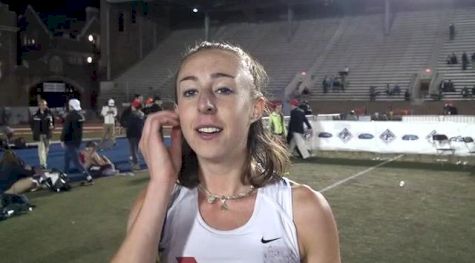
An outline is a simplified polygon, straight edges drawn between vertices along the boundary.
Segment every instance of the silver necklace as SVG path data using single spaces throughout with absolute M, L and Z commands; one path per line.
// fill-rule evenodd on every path
M 200 184 L 199 186 L 198 184 L 198 189 L 205 194 L 206 194 L 208 203 L 211 204 L 215 203 L 216 199 L 221 201 L 221 209 L 224 210 L 228 210 L 227 200 L 236 200 L 244 198 L 250 196 L 253 191 L 255 189 L 251 184 L 250 189 L 246 190 L 248 191 L 243 192 L 233 195 L 220 195 L 214 194 L 212 193 Z

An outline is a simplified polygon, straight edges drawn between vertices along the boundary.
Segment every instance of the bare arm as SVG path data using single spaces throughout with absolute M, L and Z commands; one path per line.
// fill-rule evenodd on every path
M 176 114 L 171 112 L 161 112 L 159 113 L 150 115 L 144 127 L 140 144 L 140 148 L 146 161 L 150 174 L 150 181 L 146 188 L 141 192 L 130 213 L 128 224 L 128 231 L 126 237 L 116 255 L 113 257 L 112 262 L 155 262 L 158 255 L 158 246 L 160 239 L 163 224 L 166 216 L 168 204 L 177 178 L 178 172 L 181 166 L 181 135 L 178 118 Z M 173 126 L 172 133 L 172 145 L 170 149 L 166 148 L 158 131 L 162 125 L 169 125 Z
M 127 225 L 127 233 L 129 232 L 136 219 L 137 216 L 141 209 L 146 195 L 147 189 L 147 187 L 140 192 L 133 205 L 129 214 Z
M 141 192 L 134 205 L 129 216 L 127 231 L 127 235 L 119 250 L 111 262 L 155 262 L 158 255 L 158 246 L 160 239 L 162 227 L 167 211 L 167 207 L 173 187 L 166 189 L 167 187 L 159 183 L 150 182 L 148 186 Z
M 338 233 L 335 221 L 330 207 L 326 199 L 319 193 L 304 185 L 296 185 L 293 190 L 293 208 L 294 218 L 297 229 L 300 250 L 302 262 L 323 263 L 341 263 L 340 253 Z

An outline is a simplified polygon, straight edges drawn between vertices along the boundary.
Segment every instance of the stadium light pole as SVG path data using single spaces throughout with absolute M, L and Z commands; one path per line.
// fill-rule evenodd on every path
M 204 36 L 205 41 L 209 41 L 209 28 L 210 20 L 209 13 L 205 11 L 204 13 L 205 15 L 204 22 L 205 38 Z
M 210 19 L 209 12 L 204 8 L 203 7 L 204 21 L 204 40 L 207 41 L 209 40 L 209 31 Z M 201 11 L 196 7 L 194 7 L 193 9 L 192 7 L 192 12 L 196 14 L 197 13 Z
M 389 35 L 390 34 L 390 30 L 391 12 L 391 5 L 390 0 L 385 0 L 385 10 L 384 27 L 384 33 L 385 35 Z
M 287 11 L 288 29 L 288 37 L 287 35 L 289 42 L 291 38 L 293 33 L 292 34 L 293 28 L 294 12 L 293 8 L 289 3 L 288 6 Z

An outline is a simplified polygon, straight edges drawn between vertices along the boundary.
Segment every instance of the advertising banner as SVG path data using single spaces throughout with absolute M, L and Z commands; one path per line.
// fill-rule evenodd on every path
M 314 150 L 357 151 L 362 151 L 382 153 L 400 153 L 446 155 L 450 154 L 464 156 L 475 155 L 475 123 L 448 122 L 430 121 L 407 122 L 395 121 L 373 121 L 369 122 L 349 121 L 312 121 L 313 135 L 308 141 Z

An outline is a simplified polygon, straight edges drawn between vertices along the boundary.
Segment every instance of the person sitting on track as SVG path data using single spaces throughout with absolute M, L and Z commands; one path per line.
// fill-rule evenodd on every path
M 0 161 L 0 194 L 6 193 L 7 194 L 20 194 L 34 189 L 40 185 L 38 181 L 34 176 L 36 174 L 34 169 L 17 156 L 12 150 L 6 150 L 3 155 Z
M 98 144 L 90 140 L 86 145 L 85 149 L 81 150 L 81 161 L 83 165 L 92 176 L 96 178 L 99 177 L 104 177 L 117 175 L 120 171 L 116 170 L 114 164 L 104 155 L 99 154 L 97 151 Z

